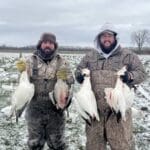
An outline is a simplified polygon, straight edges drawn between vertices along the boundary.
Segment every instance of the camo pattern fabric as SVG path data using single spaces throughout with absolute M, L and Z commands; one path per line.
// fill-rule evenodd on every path
M 47 62 L 48 63 L 43 63 L 45 62 L 41 59 L 35 54 L 34 53 L 32 57 L 28 57 L 26 61 L 27 65 L 27 70 L 30 77 L 32 76 L 33 72 L 32 70 L 33 66 L 34 57 L 36 57 L 37 61 L 38 74 L 38 78 L 47 79 L 52 79 L 56 77 L 57 70 L 58 71 L 62 69 L 62 68 L 64 69 L 65 67 L 67 74 L 67 81 L 69 84 L 73 84 L 74 82 L 74 78 L 73 78 L 69 63 L 65 59 L 60 56 L 61 55 L 56 54 L 52 60 Z
M 87 125 L 86 126 L 86 132 L 87 138 L 86 149 L 89 150 L 93 149 L 96 150 L 105 150 L 106 148 L 106 143 L 110 143 L 109 144 L 112 150 L 133 150 L 134 148 L 132 137 L 132 123 L 131 110 L 126 111 L 126 121 L 121 120 L 119 123 L 117 122 L 116 115 L 112 113 L 110 117 L 108 119 L 108 110 L 110 110 L 105 98 L 104 89 L 110 87 L 114 88 L 115 87 L 116 79 L 117 79 L 116 72 L 126 65 L 128 69 L 132 74 L 134 79 L 130 86 L 141 83 L 145 78 L 145 72 L 141 63 L 137 55 L 127 50 L 123 50 L 119 47 L 110 57 L 106 59 L 100 55 L 97 51 L 92 51 L 87 54 L 81 61 L 76 70 L 75 75 L 84 68 L 89 68 L 91 72 L 91 80 L 92 88 L 96 97 L 98 107 L 100 116 L 100 122 L 94 121 L 93 121 L 91 126 Z
M 56 75 L 57 70 L 61 68 L 61 67 L 65 65 L 68 70 L 68 83 L 72 84 L 73 82 L 73 78 L 71 72 L 67 63 L 59 56 L 54 57 L 51 61 L 46 64 L 40 58 L 36 56 L 33 56 L 27 60 L 27 64 L 28 72 L 30 76 L 30 80 L 35 86 L 35 93 L 30 103 L 27 108 L 26 113 L 26 119 L 28 127 L 29 138 L 28 139 L 28 145 L 30 150 L 42 150 L 45 143 L 46 141 L 50 150 L 65 150 L 64 134 L 65 124 L 65 118 L 64 114 L 62 110 L 58 110 L 52 103 L 49 97 L 49 92 L 51 92 L 54 88 L 55 84 L 57 80 Z M 58 64 L 58 60 L 60 61 Z

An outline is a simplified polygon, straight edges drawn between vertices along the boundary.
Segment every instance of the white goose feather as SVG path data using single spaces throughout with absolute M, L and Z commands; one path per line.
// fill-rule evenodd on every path
M 115 88 L 105 88 L 104 93 L 105 91 L 105 96 L 106 100 L 110 107 L 118 113 L 120 111 L 122 117 L 125 122 L 126 120 L 126 115 L 125 117 L 126 110 L 132 106 L 135 93 L 134 92 L 134 88 L 129 88 L 129 86 L 127 84 L 123 83 L 120 77 L 122 74 L 123 76 L 126 70 L 126 66 L 125 65 L 122 69 L 117 72 L 117 79 L 116 83 Z
M 82 84 L 81 85 L 80 90 L 76 93 L 74 94 L 76 106 L 77 106 L 77 109 L 80 115 L 86 120 L 90 121 L 90 117 L 94 119 L 95 117 L 98 121 L 100 120 L 98 112 L 97 107 L 96 99 L 91 87 L 90 76 L 90 70 L 86 68 L 84 69 L 82 69 L 82 74 L 85 75 L 84 78 L 84 80 Z
M 16 112 L 24 108 L 31 100 L 34 94 L 34 84 L 30 83 L 28 76 L 27 71 L 23 71 L 21 74 L 19 82 L 19 84 L 15 90 L 15 91 L 12 96 L 12 102 L 11 100 L 12 105 L 11 106 L 10 117 L 12 117 L 15 112 L 15 116 L 16 114 Z M 17 117 L 19 116 L 16 116 L 16 119 L 18 119 Z
M 61 110 L 65 109 L 70 102 L 72 95 L 71 97 L 72 91 L 72 85 L 70 89 L 69 90 L 69 85 L 64 81 L 62 79 L 58 79 L 56 83 L 53 91 L 49 93 L 49 96 L 52 102 L 56 107 L 58 109 L 63 109 Z

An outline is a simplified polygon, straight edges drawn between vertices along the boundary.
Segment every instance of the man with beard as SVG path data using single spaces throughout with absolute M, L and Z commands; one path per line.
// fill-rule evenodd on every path
M 121 76 L 122 81 L 126 83 L 130 86 L 141 83 L 145 77 L 145 73 L 142 65 L 137 55 L 132 52 L 128 50 L 122 49 L 120 45 L 117 37 L 117 33 L 114 27 L 109 23 L 107 23 L 102 26 L 101 30 L 98 34 L 95 39 L 95 43 L 96 49 L 88 53 L 81 61 L 77 67 L 75 74 L 76 78 L 79 83 L 83 82 L 84 78 L 81 73 L 81 69 L 88 68 L 91 72 L 91 81 L 92 89 L 96 97 L 100 118 L 100 122 L 93 120 L 91 126 L 86 123 L 86 135 L 87 137 L 86 150 L 105 150 L 107 143 L 110 145 L 111 149 L 116 150 L 134 150 L 134 143 L 132 139 L 132 124 L 131 109 L 127 110 L 126 115 L 126 121 L 124 121 L 120 118 L 119 122 L 116 115 L 110 108 L 105 99 L 104 89 L 109 87 L 114 89 L 115 85 L 117 76 L 114 74 L 124 66 L 127 65 L 127 71 L 124 76 Z
M 64 114 L 63 110 L 56 108 L 52 103 L 49 97 L 49 92 L 54 91 L 54 86 L 57 80 L 57 79 L 61 79 L 65 80 L 70 88 L 74 81 L 74 80 L 68 64 L 61 56 L 57 54 L 57 50 L 58 44 L 57 44 L 55 35 L 51 33 L 44 33 L 41 37 L 37 45 L 37 49 L 32 56 L 28 58 L 25 62 L 20 63 L 19 61 L 17 64 L 18 70 L 21 72 L 27 69 L 28 74 L 31 82 L 35 85 L 35 93 L 30 103 L 28 104 L 26 112 L 26 119 L 28 127 L 28 131 L 29 135 L 28 140 L 28 145 L 30 150 L 42 150 L 46 141 L 50 150 L 65 150 L 64 134 L 65 120 Z M 66 68 L 66 70 L 63 69 Z

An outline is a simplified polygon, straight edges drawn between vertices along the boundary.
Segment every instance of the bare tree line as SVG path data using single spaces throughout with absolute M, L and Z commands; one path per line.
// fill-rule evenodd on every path
M 131 39 L 132 43 L 136 45 L 138 51 L 140 51 L 145 50 L 145 47 L 147 47 L 149 48 L 146 48 L 146 52 L 147 50 L 150 51 L 150 31 L 146 29 L 140 29 L 142 30 L 138 30 L 131 33 Z M 36 49 L 36 46 L 30 46 L 18 47 L 14 47 L 5 45 L 1 45 L 0 48 L 0 50 L 28 50 L 26 51 L 31 50 L 29 51 L 33 50 L 32 51 Z M 70 51 L 74 50 L 77 51 L 75 50 L 83 51 L 92 49 L 89 47 L 71 47 L 65 46 L 61 46 L 60 45 L 59 50 L 62 51 L 68 50 L 66 51 L 72 50 Z
M 135 43 L 139 51 L 141 51 L 146 44 L 149 46 L 150 46 L 150 31 L 146 29 L 141 29 L 143 30 L 138 30 L 133 32 L 131 35 L 131 39 L 133 43 Z

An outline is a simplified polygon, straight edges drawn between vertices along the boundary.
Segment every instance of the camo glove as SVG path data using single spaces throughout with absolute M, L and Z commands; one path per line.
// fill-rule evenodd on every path
M 58 79 L 67 80 L 67 69 L 63 68 L 59 70 L 58 70 L 56 74 L 57 78 Z
M 26 70 L 26 64 L 25 60 L 21 59 L 19 59 L 16 63 L 17 70 L 20 72 L 22 72 Z

